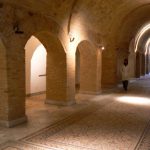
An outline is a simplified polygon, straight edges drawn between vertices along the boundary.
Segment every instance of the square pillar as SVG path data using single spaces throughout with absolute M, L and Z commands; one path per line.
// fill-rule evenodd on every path
M 2 65 L 1 63 L 2 66 L 0 66 L 1 73 L 1 78 L 0 78 L 2 81 L 0 85 L 0 125 L 8 127 L 12 127 L 21 123 L 23 123 L 27 121 L 27 118 L 25 114 L 25 53 L 22 49 L 22 51 L 16 47 L 16 48 L 12 46 L 12 48 L 8 49 L 7 50 L 4 56 L 5 62 L 4 60 Z M 1 53 L 0 55 L 1 57 Z
M 102 66 L 101 64 L 102 60 L 101 55 L 102 57 L 102 52 L 99 50 L 93 50 L 93 53 L 85 52 L 82 51 L 80 57 L 80 89 L 79 93 L 88 94 L 100 94 L 101 92 L 101 74 Z

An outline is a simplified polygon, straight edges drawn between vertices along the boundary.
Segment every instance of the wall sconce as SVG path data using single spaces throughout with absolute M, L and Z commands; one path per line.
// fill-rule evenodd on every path
M 69 36 L 70 42 L 72 42 L 76 39 L 72 36 L 74 35 L 70 32 L 69 31 Z
M 105 50 L 105 47 L 103 46 L 100 48 L 103 50 Z
M 15 23 L 13 27 L 14 32 L 17 34 L 23 34 L 24 32 L 25 31 L 21 31 L 19 27 L 19 24 L 17 23 Z

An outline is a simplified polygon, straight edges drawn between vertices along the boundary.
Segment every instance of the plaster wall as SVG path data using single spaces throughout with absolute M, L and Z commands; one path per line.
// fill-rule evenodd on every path
M 31 94 L 38 93 L 45 91 L 46 91 L 46 76 L 38 76 L 41 75 L 46 75 L 46 51 L 44 47 L 41 43 L 36 37 L 32 36 L 28 41 L 25 47 L 25 53 L 26 57 L 25 55 L 26 69 L 26 93 L 27 95 Z

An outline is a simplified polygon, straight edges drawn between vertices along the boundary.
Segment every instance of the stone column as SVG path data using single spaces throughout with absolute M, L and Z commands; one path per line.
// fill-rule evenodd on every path
M 26 71 L 26 94 L 27 96 L 31 96 L 31 61 L 27 61 L 32 59 L 30 58 L 32 57 L 30 57 L 26 55 L 25 65 L 26 69 L 25 67 Z M 27 57 L 28 57 L 28 58 L 27 59 Z
M 1 40 L 0 41 L 0 63 L 1 61 L 0 66 L 0 125 L 7 126 L 8 126 L 9 122 L 8 121 L 9 117 L 8 115 L 9 111 L 7 110 L 9 110 L 8 97 L 8 83 L 7 68 L 7 64 L 6 49 L 3 44 Z
M 140 53 L 138 51 L 136 54 L 136 77 L 139 78 L 140 76 L 140 69 L 141 71 L 140 66 L 141 68 L 140 60 L 141 62 Z
M 146 69 L 146 74 L 150 73 L 149 72 L 148 69 L 149 61 L 148 54 L 146 54 L 145 58 L 146 56 L 146 63 L 145 61 Z
M 143 58 L 141 53 L 139 53 L 139 58 L 140 56 L 139 60 L 140 62 L 139 63 L 139 67 L 138 65 L 140 72 L 140 76 L 142 76 L 142 58 Z
M 142 67 L 142 73 L 141 71 L 142 76 L 145 76 L 146 72 L 146 65 L 145 67 L 146 59 L 145 54 L 141 54 L 142 56 L 142 65 L 141 63 Z
M 47 52 L 47 77 L 46 82 L 47 80 L 46 89 L 46 100 L 45 102 L 49 104 L 62 105 L 70 105 L 74 103 L 75 103 L 75 52 L 72 50 L 71 49 L 66 52 L 65 51 L 57 37 L 49 37 L 51 42 L 48 42 L 51 44 L 46 46 Z
M 103 52 L 102 55 L 102 88 L 111 88 L 117 85 L 117 52 L 113 51 L 114 50 L 110 51 L 112 50 L 109 51 L 109 48 Z
M 102 58 L 102 52 L 99 50 L 95 51 L 94 49 L 92 53 L 90 53 L 86 51 L 81 51 L 80 58 L 80 93 L 89 94 L 100 94 L 101 92 L 101 74 L 102 64 L 101 66 Z
M 18 35 L 14 35 L 14 37 L 10 37 L 10 39 L 6 41 L 5 41 L 7 46 L 6 49 L 6 53 L 2 56 L 4 56 L 4 60 L 2 66 L 1 65 L 2 73 L 1 71 L 2 79 L 1 91 L 0 106 L 0 124 L 7 127 L 11 127 L 24 122 L 28 119 L 27 118 L 25 114 L 25 58 L 24 43 L 20 36 Z M 6 66 L 7 63 L 7 68 Z
M 131 78 L 135 78 L 136 64 L 136 56 L 134 52 L 131 52 L 128 58 L 129 60 L 128 61 L 129 65 L 128 63 L 130 70 L 129 77 Z
M 69 51 L 68 49 L 67 56 L 67 99 L 69 103 L 70 104 L 74 104 L 75 102 L 75 93 L 76 95 L 75 86 L 75 66 L 76 60 L 75 55 L 76 57 L 75 52 L 75 50 L 74 49 L 70 49 Z

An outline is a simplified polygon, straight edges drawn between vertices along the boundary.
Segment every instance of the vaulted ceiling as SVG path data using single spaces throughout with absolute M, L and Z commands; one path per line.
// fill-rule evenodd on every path
M 61 25 L 68 24 L 71 26 L 72 23 L 78 21 L 78 25 L 85 28 L 90 34 L 94 33 L 99 35 L 106 39 L 107 41 L 111 39 L 115 39 L 118 44 L 117 46 L 120 48 L 127 48 L 132 38 L 134 37 L 141 26 L 150 20 L 150 0 L 93 0 L 0 0 L 1 3 L 5 3 L 13 5 L 13 7 L 21 7 L 26 9 L 34 13 L 38 13 L 52 18 Z

